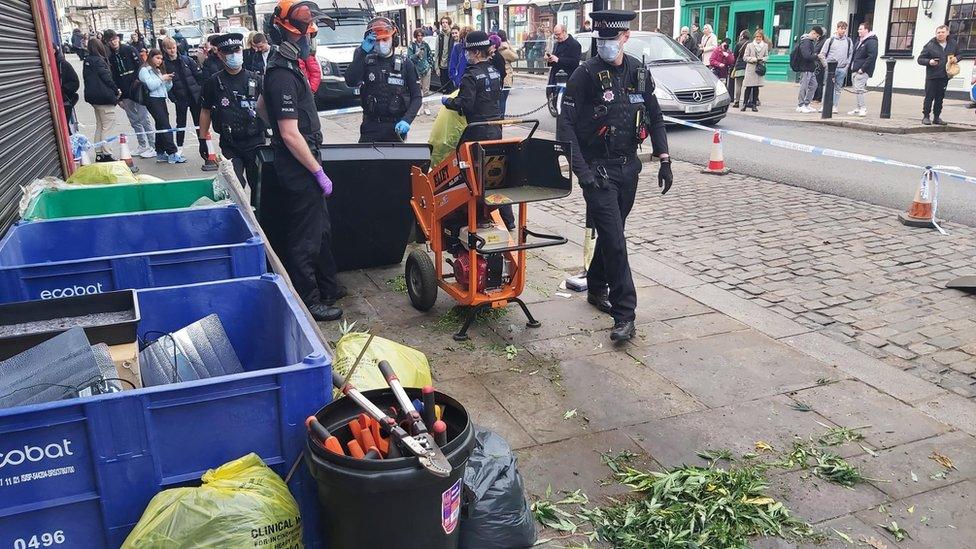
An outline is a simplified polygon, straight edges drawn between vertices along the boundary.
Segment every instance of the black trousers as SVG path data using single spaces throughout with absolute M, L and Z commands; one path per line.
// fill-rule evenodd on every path
M 359 143 L 402 143 L 403 141 L 394 130 L 395 124 L 400 120 L 389 122 L 384 122 L 364 119 L 360 127 L 360 136 Z
M 187 118 L 187 111 L 190 111 L 194 126 L 199 126 L 200 104 L 196 99 L 192 99 L 188 102 L 176 102 L 175 106 L 176 110 L 176 123 L 178 130 L 176 133 L 176 142 L 178 147 L 183 147 L 185 136 L 185 132 L 182 128 L 186 128 Z
M 337 268 L 332 252 L 332 237 L 331 222 L 326 200 L 312 175 L 308 173 L 305 189 L 298 192 L 277 185 L 264 194 L 263 217 L 272 216 L 280 237 L 278 244 L 282 260 L 296 290 L 303 301 L 308 305 L 313 305 L 337 293 Z M 293 177 L 288 183 L 293 186 L 297 184 Z
M 743 105 L 746 107 L 755 107 L 758 100 L 759 86 L 749 86 L 745 88 L 745 95 L 743 101 Z
M 948 82 L 948 78 L 937 78 L 933 79 L 927 79 L 925 85 L 925 95 L 923 103 L 923 116 L 927 116 L 931 113 L 935 118 L 939 118 L 943 109 L 943 102 Z
M 440 91 L 445 94 L 451 93 L 455 89 L 452 80 L 450 79 L 449 68 L 444 68 L 439 70 L 439 75 Z
M 816 72 L 817 88 L 814 95 L 813 101 L 821 102 L 822 101 L 825 82 L 825 70 L 821 67 L 819 67 Z
M 150 98 L 147 108 L 155 123 L 155 130 L 168 130 L 172 129 L 170 125 L 166 98 Z M 172 132 L 164 132 L 155 134 L 155 149 L 158 154 L 174 154 L 178 151 L 174 142 Z
M 593 258 L 587 273 L 588 288 L 596 292 L 609 286 L 609 299 L 612 306 L 611 313 L 615 321 L 631 321 L 635 319 L 637 296 L 629 264 L 625 233 L 625 223 L 635 201 L 638 177 L 642 167 L 640 161 L 634 156 L 629 156 L 624 162 L 595 161 L 590 164 L 596 181 L 594 186 L 583 189 L 583 196 L 586 203 L 586 214 L 598 236 Z
M 251 199 L 251 205 L 260 211 L 260 171 L 257 162 L 257 148 L 248 149 L 225 145 L 222 141 L 221 143 L 221 154 L 226 158 L 231 160 L 235 173 L 242 185 L 249 188 Z

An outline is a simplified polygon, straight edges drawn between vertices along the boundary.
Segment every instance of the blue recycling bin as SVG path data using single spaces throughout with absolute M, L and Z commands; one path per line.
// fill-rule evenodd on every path
M 117 290 L 169 286 L 260 275 L 267 271 L 263 242 L 235 205 L 206 208 L 23 222 L 16 223 L 0 242 L 0 303 L 87 295 Z

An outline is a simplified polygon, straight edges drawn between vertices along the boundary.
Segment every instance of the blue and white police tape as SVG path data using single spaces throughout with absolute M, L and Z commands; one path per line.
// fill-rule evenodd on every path
M 783 149 L 836 158 L 912 169 L 923 170 L 923 181 L 921 189 L 927 193 L 927 179 L 931 176 L 935 188 L 931 198 L 933 206 L 933 225 L 943 234 L 948 234 L 934 220 L 937 209 L 940 179 L 940 175 L 970 183 L 976 183 L 976 177 L 964 175 L 965 171 L 960 167 L 955 166 L 931 165 L 926 166 L 880 157 L 815 146 L 767 137 L 740 131 L 710 127 L 668 116 L 664 116 L 664 121 L 713 133 L 718 132 L 724 135 L 737 137 Z
M 169 133 L 175 133 L 181 131 L 186 131 L 196 136 L 195 130 L 200 128 L 197 126 L 184 126 L 184 127 L 138 132 L 127 132 L 106 138 L 101 141 L 92 144 L 92 147 L 97 148 L 118 141 L 121 135 L 132 136 Z
M 362 112 L 362 106 L 351 107 L 327 110 L 318 112 L 319 117 L 323 117 L 336 116 L 340 115 L 358 113 Z M 560 84 L 544 85 L 521 86 L 510 88 L 504 88 L 507 90 L 537 89 L 557 88 L 564 89 L 566 85 Z M 424 103 L 436 101 L 440 101 L 444 94 L 436 93 L 424 97 L 422 100 Z

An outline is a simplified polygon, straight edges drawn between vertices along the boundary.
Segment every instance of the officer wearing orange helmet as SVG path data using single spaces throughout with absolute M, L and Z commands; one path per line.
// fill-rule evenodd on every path
M 331 249 L 331 222 L 325 198 L 332 193 L 332 182 L 326 174 L 318 158 L 318 149 L 323 141 L 320 122 L 309 83 L 298 64 L 298 59 L 307 59 L 310 53 L 314 21 L 324 22 L 334 28 L 332 20 L 319 14 L 317 4 L 307 1 L 280 0 L 267 26 L 266 34 L 279 47 L 269 58 L 264 81 L 265 87 L 259 103 L 273 132 L 272 145 L 275 154 L 274 167 L 276 178 L 273 189 L 270 181 L 261 181 L 267 186 L 262 191 L 262 223 L 267 218 L 273 230 L 269 236 L 283 257 L 285 267 L 298 293 L 316 320 L 336 320 L 342 316 L 342 310 L 333 304 L 346 293 L 338 284 L 336 264 Z
M 394 38 L 398 30 L 392 20 L 385 17 L 375 17 L 369 23 L 360 48 L 356 48 L 352 62 L 345 72 L 346 85 L 359 86 L 363 113 L 360 143 L 375 142 L 399 142 L 404 140 L 422 103 L 422 94 L 416 69 L 412 62 L 402 55 L 394 53 Z

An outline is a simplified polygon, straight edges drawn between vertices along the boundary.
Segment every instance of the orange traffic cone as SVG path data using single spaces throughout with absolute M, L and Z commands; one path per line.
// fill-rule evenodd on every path
M 119 159 L 124 162 L 129 168 L 133 167 L 134 163 L 129 147 L 127 143 L 127 137 L 125 133 L 119 135 Z
M 731 171 L 725 166 L 722 146 L 720 132 L 716 131 L 713 137 L 713 143 L 711 149 L 709 161 L 707 167 L 700 171 L 705 174 L 724 175 Z
M 933 172 L 927 169 L 921 179 L 913 201 L 908 211 L 899 214 L 899 221 L 903 224 L 907 226 L 927 228 L 937 228 L 933 213 L 933 205 L 932 201 L 933 191 Z
M 201 169 L 204 171 L 217 171 L 219 167 L 217 161 L 217 157 L 215 147 L 213 143 L 212 134 L 208 134 L 206 141 L 208 152 L 208 156 L 204 164 Z

